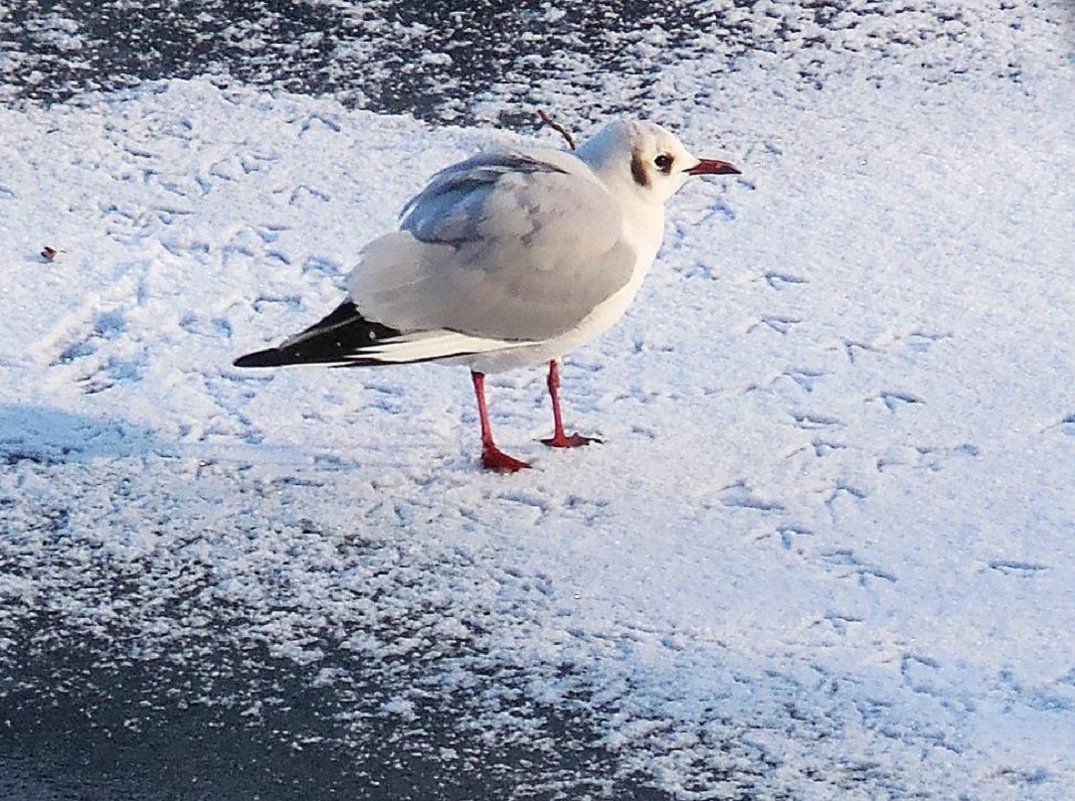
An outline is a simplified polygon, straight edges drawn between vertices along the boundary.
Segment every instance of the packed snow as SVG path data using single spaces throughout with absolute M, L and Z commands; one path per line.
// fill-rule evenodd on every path
M 753 53 L 717 85 L 694 63 L 669 67 L 665 80 L 688 100 L 659 114 L 694 152 L 735 162 L 742 176 L 691 184 L 672 201 L 666 244 L 635 305 L 614 331 L 566 359 L 562 385 L 568 424 L 605 444 L 555 453 L 534 442 L 552 429 L 541 370 L 489 377 L 497 443 L 535 467 L 512 477 L 481 472 L 470 382 L 463 368 L 299 369 L 252 373 L 230 367 L 232 359 L 312 323 L 343 298 L 343 280 L 363 243 L 397 225 L 397 212 L 434 171 L 483 147 L 529 135 L 477 127 L 438 127 L 307 97 L 204 78 L 165 81 L 57 105 L 0 107 L 0 291 L 6 345 L 0 359 L 0 657 L 8 696 L 18 688 L 27 620 L 38 648 L 84 636 L 100 643 L 99 660 L 198 663 L 197 643 L 264 648 L 336 698 L 336 718 L 356 733 L 370 722 L 347 707 L 358 671 L 382 671 L 379 715 L 420 731 L 423 713 L 464 688 L 473 695 L 467 726 L 496 738 L 555 743 L 536 708 L 583 709 L 617 776 L 642 775 L 673 797 L 1054 799 L 1075 796 L 1075 197 L 1075 53 L 1059 36 L 1022 39 L 1019 75 L 974 68 L 940 83 L 901 59 L 848 60 L 821 90 L 799 88 L 797 68 L 775 54 Z M 605 793 L 613 776 L 539 777 L 515 795 Z M 254 721 L 280 700 L 256 682 L 240 698 L 219 698 L 210 679 L 196 691 L 201 704 L 234 704 Z M 591 128 L 560 89 L 557 117 L 582 136 Z M 448 747 L 437 758 L 465 775 L 467 760 Z M 547 128 L 531 135 L 560 147 Z

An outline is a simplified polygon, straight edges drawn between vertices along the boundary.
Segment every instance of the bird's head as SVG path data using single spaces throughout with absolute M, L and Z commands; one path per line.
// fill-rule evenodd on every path
M 627 120 L 611 123 L 580 146 L 574 153 L 592 168 L 607 184 L 633 187 L 635 194 L 652 202 L 663 203 L 674 194 L 692 177 L 706 175 L 720 175 L 739 174 L 739 170 L 728 162 L 711 159 L 701 159 L 692 155 L 670 131 L 652 122 Z

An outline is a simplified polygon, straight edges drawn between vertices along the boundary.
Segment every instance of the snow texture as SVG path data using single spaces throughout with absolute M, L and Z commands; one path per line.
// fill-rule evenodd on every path
M 490 738 L 553 749 L 540 709 L 579 710 L 617 760 L 606 775 L 566 776 L 538 768 L 514 797 L 607 797 L 616 777 L 643 775 L 673 797 L 1054 799 L 1075 796 L 1075 262 L 1075 58 L 1055 11 L 1019 4 L 1031 20 L 1014 31 L 981 11 L 972 66 L 941 81 L 914 59 L 847 55 L 819 91 L 780 53 L 751 52 L 718 82 L 709 79 L 704 57 L 667 67 L 661 87 L 686 100 L 661 111 L 695 153 L 732 160 L 744 175 L 688 187 L 672 202 L 667 243 L 636 304 L 616 329 L 568 359 L 562 374 L 570 424 L 605 444 L 555 453 L 533 442 L 551 430 L 540 371 L 509 372 L 490 381 L 497 441 L 536 468 L 507 478 L 477 469 L 477 421 L 466 371 L 428 365 L 355 371 L 302 369 L 253 374 L 230 367 L 231 359 L 301 329 L 341 300 L 343 278 L 364 242 L 396 225 L 396 212 L 433 171 L 511 133 L 424 124 L 317 99 L 201 78 L 161 82 L 48 107 L 23 104 L 1 108 L 0 247 L 4 345 L 0 360 L 0 655 L 6 695 L 19 690 L 29 625 L 34 649 L 81 638 L 98 643 L 98 662 L 199 666 L 200 649 L 262 650 L 331 695 L 343 743 L 383 716 L 420 734 L 424 715 L 470 693 L 468 726 Z M 232 706 L 254 721 L 282 702 L 270 683 L 253 681 L 240 696 L 216 696 L 208 666 L 202 684 L 159 703 Z M 354 712 L 355 687 L 372 671 L 386 690 L 373 714 Z M 466 754 L 442 747 L 445 769 L 467 772 Z M 537 91 L 568 108 L 572 89 L 552 84 Z M 1003 70 L 1008 51 L 1020 53 L 1017 76 Z

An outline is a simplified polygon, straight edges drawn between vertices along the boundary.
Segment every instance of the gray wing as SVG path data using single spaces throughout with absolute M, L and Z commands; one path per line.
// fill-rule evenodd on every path
M 622 214 L 605 189 L 585 172 L 589 169 L 569 154 L 553 151 L 539 155 L 516 152 L 482 154 L 443 170 L 405 209 L 401 231 L 378 238 L 368 245 L 349 282 L 355 305 L 370 319 L 404 330 L 448 329 L 475 336 L 512 340 L 543 340 L 567 332 L 581 322 L 600 303 L 629 282 L 637 255 L 622 239 Z

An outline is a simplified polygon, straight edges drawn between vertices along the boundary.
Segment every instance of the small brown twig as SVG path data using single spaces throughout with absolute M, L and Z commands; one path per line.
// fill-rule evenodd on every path
M 543 110 L 539 109 L 538 114 L 543 124 L 548 126 L 557 132 L 564 138 L 571 149 L 574 150 L 576 146 L 574 139 L 570 132 L 563 126 L 556 122 Z

